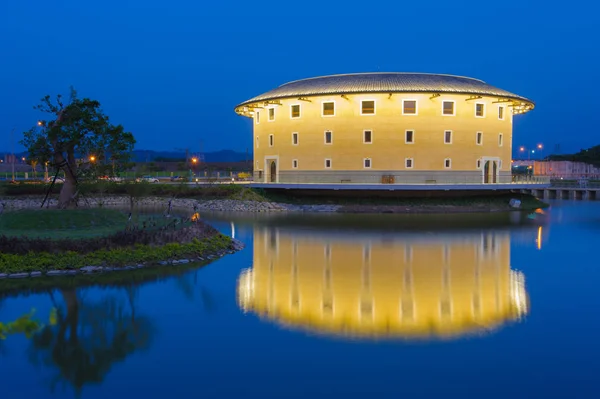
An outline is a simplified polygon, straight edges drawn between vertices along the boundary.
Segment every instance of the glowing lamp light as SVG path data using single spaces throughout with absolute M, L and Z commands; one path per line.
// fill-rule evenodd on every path
M 91 162 L 95 162 L 96 159 L 95 156 L 90 156 L 90 158 L 89 158 Z

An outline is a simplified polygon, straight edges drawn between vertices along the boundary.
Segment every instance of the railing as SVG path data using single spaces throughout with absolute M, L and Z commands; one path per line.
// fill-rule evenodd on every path
M 571 188 L 594 189 L 600 189 L 600 180 L 578 179 L 551 179 L 551 188 L 564 188 L 566 189 Z
M 481 172 L 473 173 L 468 172 L 462 173 L 426 172 L 422 173 L 418 172 L 400 173 L 395 174 L 386 172 L 365 174 L 341 171 L 313 172 L 292 172 L 282 171 L 274 177 L 269 173 L 254 172 L 254 183 L 293 184 L 343 184 L 347 185 L 366 184 L 395 185 L 462 185 L 495 184 L 550 184 L 550 178 L 545 176 L 537 176 L 502 174 L 495 178 L 490 177 L 484 181 Z

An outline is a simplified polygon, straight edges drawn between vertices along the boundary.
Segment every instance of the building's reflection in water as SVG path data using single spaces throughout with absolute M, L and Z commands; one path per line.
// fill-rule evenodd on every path
M 351 235 L 321 235 L 317 232 L 296 232 L 265 228 L 254 228 L 254 265 L 241 273 L 238 283 L 238 303 L 242 309 L 283 325 L 329 335 L 359 338 L 420 338 L 447 337 L 485 333 L 511 320 L 517 320 L 528 312 L 528 303 L 523 274 L 510 268 L 510 235 L 504 232 L 465 233 L 436 235 L 420 234 L 382 238 L 356 232 Z

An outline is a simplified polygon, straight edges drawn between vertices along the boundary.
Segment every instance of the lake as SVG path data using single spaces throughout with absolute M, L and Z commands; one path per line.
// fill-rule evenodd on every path
M 596 247 L 600 241 L 600 202 L 555 201 L 550 209 L 530 214 L 404 215 L 202 215 L 207 222 L 247 244 L 244 250 L 198 268 L 127 272 L 86 279 L 61 277 L 54 280 L 1 281 L 0 321 L 11 321 L 35 309 L 35 317 L 46 325 L 32 336 L 12 335 L 0 341 L 0 386 L 2 398 L 116 398 L 136 396 L 143 398 L 214 398 L 237 397 L 277 398 L 390 397 L 581 398 L 600 396 L 596 373 L 600 368 L 600 294 L 600 264 Z

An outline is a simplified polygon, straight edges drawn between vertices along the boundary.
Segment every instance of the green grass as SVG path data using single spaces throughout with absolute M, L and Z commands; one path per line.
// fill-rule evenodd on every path
M 128 213 L 119 210 L 102 208 L 94 208 L 92 209 L 78 209 L 62 210 L 52 209 L 24 210 L 5 212 L 0 215 L 0 235 L 5 235 L 10 237 L 25 236 L 32 238 L 47 238 L 60 239 L 69 238 L 73 239 L 101 237 L 113 234 L 126 228 L 128 224 Z M 152 215 L 135 213 L 132 217 L 131 224 L 138 224 L 151 218 Z M 170 221 L 162 218 L 156 218 L 159 228 Z
M 106 266 L 117 267 L 146 262 L 152 263 L 166 260 L 202 256 L 229 249 L 232 242 L 231 238 L 221 234 L 217 234 L 211 237 L 200 240 L 194 239 L 188 243 L 170 243 L 160 246 L 143 245 L 109 250 L 101 250 L 82 254 L 70 251 L 57 254 L 30 252 L 25 255 L 21 255 L 0 253 L 0 273 L 10 273 L 55 270 L 77 269 L 86 266 Z

